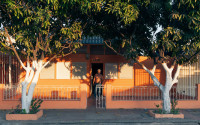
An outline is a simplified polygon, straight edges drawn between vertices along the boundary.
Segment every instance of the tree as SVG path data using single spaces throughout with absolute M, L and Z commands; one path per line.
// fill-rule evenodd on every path
M 3 29 L 1 29 L 1 38 L 0 47 L 2 52 L 9 51 L 14 53 L 19 61 L 22 67 L 26 72 L 25 78 L 21 84 L 22 86 L 22 110 L 28 113 L 33 95 L 34 90 L 39 78 L 39 75 L 42 69 L 51 61 L 56 58 L 66 56 L 72 53 L 81 46 L 80 40 L 81 40 L 82 33 L 87 21 L 85 21 L 87 13 L 89 9 L 89 6 L 86 1 L 80 1 L 76 0 L 72 1 L 44 0 L 22 0 L 4 0 L 6 1 L 1 0 L 0 8 L 1 16 L 1 24 L 3 25 Z M 26 66 L 23 62 L 24 58 L 26 61 Z M 16 39 L 12 42 L 11 38 Z M 27 87 L 29 92 L 27 94 Z
M 161 90 L 163 97 L 163 113 L 170 113 L 171 108 L 169 92 L 171 88 L 174 84 L 178 82 L 178 78 L 182 65 L 196 61 L 196 59 L 200 52 L 200 8 L 200 1 L 184 0 L 173 0 L 175 1 L 167 0 L 158 0 L 146 1 L 142 2 L 138 0 L 139 1 L 116 1 L 104 2 L 105 4 L 99 13 L 104 18 L 99 18 L 95 16 L 92 19 L 94 23 L 93 24 L 96 30 L 92 30 L 92 33 L 102 36 L 104 39 L 105 44 L 118 54 L 135 61 L 137 63 L 145 70 L 150 74 L 151 78 L 156 86 Z M 166 81 L 164 85 L 160 83 L 158 79 L 154 75 L 155 70 L 158 63 L 162 64 L 166 74 Z M 145 65 L 139 62 L 138 57 L 142 55 L 147 56 L 154 60 L 154 65 L 152 69 L 148 69 Z M 134 11 L 123 11 L 125 7 L 130 7 L 130 6 L 134 8 Z M 163 29 L 157 33 L 157 28 L 159 25 Z M 176 70 L 175 74 L 172 76 L 172 70 Z M 131 16 L 136 15 L 138 16 Z

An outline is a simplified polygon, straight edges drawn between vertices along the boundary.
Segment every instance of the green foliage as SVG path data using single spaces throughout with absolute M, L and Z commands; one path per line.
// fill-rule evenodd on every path
M 179 109 L 176 108 L 176 107 L 178 103 L 176 99 L 172 99 L 174 100 L 171 100 L 171 109 L 170 114 L 179 114 L 180 113 Z M 153 111 L 154 113 L 161 114 L 165 114 L 165 112 L 164 112 L 159 104 L 155 104 L 156 108 L 157 109 Z
M 155 112 L 153 113 L 163 114 L 162 108 L 161 108 L 159 104 L 155 104 L 155 105 L 157 109 L 153 111 Z
M 41 105 L 43 101 L 44 100 L 38 99 L 39 100 L 33 99 L 31 102 L 30 110 L 29 114 L 36 114 L 38 112 Z M 16 108 L 11 110 L 10 113 L 11 114 L 27 114 L 26 110 L 21 108 L 21 104 L 20 104 L 16 106 Z
M 20 104 L 16 106 L 16 109 L 12 109 L 9 114 L 27 114 L 25 110 L 23 109 L 21 109 L 21 104 Z
M 105 10 L 109 12 L 107 13 L 114 13 L 121 18 L 122 22 L 123 20 L 125 24 L 132 23 L 130 22 L 136 21 L 136 18 L 137 20 L 139 14 L 139 10 L 137 6 L 134 4 L 129 3 L 129 1 L 123 2 L 120 0 L 118 1 L 108 1 L 110 2 L 106 5 L 108 5 Z
M 180 113 L 179 109 L 176 108 L 176 107 L 178 103 L 176 99 L 172 100 L 171 101 L 171 105 L 172 109 L 171 107 L 171 113 L 174 114 L 179 114 Z
M 148 55 L 152 54 L 151 50 L 152 42 L 150 41 L 152 32 L 151 29 L 154 30 L 156 29 L 156 25 L 158 21 L 158 17 L 161 15 L 158 12 L 160 11 L 159 6 L 162 6 L 163 1 L 157 0 L 151 2 L 148 0 L 143 1 L 139 0 L 130 1 L 110 0 L 112 1 L 101 2 L 103 3 L 97 5 L 102 5 L 102 6 L 98 8 L 101 8 L 98 13 L 96 10 L 95 13 L 89 17 L 90 20 L 87 28 L 83 34 L 96 35 L 100 36 L 119 53 L 129 59 L 134 59 L 143 54 Z
M 39 100 L 33 99 L 31 102 L 31 107 L 30 105 L 31 110 L 30 108 L 30 114 L 34 114 L 38 112 L 40 107 L 41 107 L 41 105 L 43 101 L 44 100 L 38 99 Z
M 99 35 L 104 38 L 104 40 L 120 54 L 129 59 L 136 60 L 140 55 L 146 56 L 157 59 L 155 63 L 166 62 L 175 58 L 175 62 L 179 64 L 191 63 L 195 61 L 197 56 L 200 52 L 200 11 L 199 7 L 200 5 L 200 1 L 184 0 L 177 0 L 173 1 L 169 0 L 149 0 L 143 1 L 139 0 L 131 1 L 112 0 L 110 1 L 102 1 L 96 5 L 99 9 L 96 15 L 91 15 L 92 21 L 91 26 L 93 27 L 88 30 L 91 34 Z M 158 26 L 162 28 L 161 31 L 157 32 Z
M 67 48 L 70 50 L 76 49 L 73 42 L 77 42 L 74 44 L 78 44 L 81 39 L 83 31 L 83 25 L 85 25 L 85 20 L 86 20 L 85 16 L 86 12 L 91 6 L 86 6 L 82 3 L 88 3 L 88 1 L 71 1 L 65 0 L 67 1 L 49 0 L 35 0 L 31 1 L 27 0 L 22 1 L 18 0 L 6 0 L 1 2 L 1 7 L 0 5 L 1 14 L 2 18 L 0 20 L 3 27 L 7 29 L 9 33 L 15 40 L 13 44 L 17 49 L 18 53 L 25 56 L 25 57 L 30 56 L 30 58 L 41 58 L 44 53 L 45 56 L 62 55 L 63 53 L 63 49 Z M 5 37 L 0 43 L 0 48 L 5 48 L 0 51 L 4 51 L 10 47 L 10 46 L 6 44 Z M 5 34 L 3 29 L 1 33 Z

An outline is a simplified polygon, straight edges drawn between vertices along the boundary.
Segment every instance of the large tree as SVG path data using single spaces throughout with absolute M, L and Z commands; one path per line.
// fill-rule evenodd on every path
M 2 27 L 1 30 L 1 39 L 0 44 L 1 52 L 9 51 L 15 54 L 20 63 L 22 67 L 26 72 L 25 79 L 21 82 L 22 88 L 22 110 L 28 114 L 32 99 L 34 90 L 39 78 L 39 75 L 42 69 L 51 61 L 56 58 L 66 56 L 76 51 L 81 45 L 80 41 L 82 34 L 84 28 L 87 23 L 87 16 L 91 7 L 89 6 L 92 4 L 87 4 L 89 1 L 69 0 L 64 1 L 52 0 L 1 0 L 0 9 L 0 19 Z M 24 59 L 26 60 L 24 63 Z
M 97 34 L 103 37 L 105 44 L 118 54 L 123 56 L 136 62 L 145 70 L 149 73 L 155 85 L 161 90 L 163 98 L 163 113 L 170 113 L 171 108 L 169 92 L 173 85 L 178 82 L 178 78 L 180 70 L 183 64 L 195 62 L 200 51 L 200 1 L 184 0 L 161 0 L 143 1 L 137 0 L 135 1 L 116 1 L 102 2 L 105 4 L 102 8 L 99 13 L 101 18 L 94 16 L 92 18 L 95 29 L 89 31 L 93 34 Z M 159 80 L 154 75 L 155 70 L 158 63 L 162 64 L 166 74 L 165 84 L 161 84 Z M 145 65 L 138 61 L 138 56 L 147 56 L 154 60 L 154 65 L 152 69 L 148 69 Z M 124 11 L 126 7 L 134 9 L 130 11 Z M 161 30 L 158 33 L 157 28 L 161 26 Z M 176 71 L 174 75 L 172 73 L 173 69 Z

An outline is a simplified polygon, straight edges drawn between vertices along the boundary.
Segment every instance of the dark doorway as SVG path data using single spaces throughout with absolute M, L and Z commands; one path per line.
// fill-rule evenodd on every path
M 92 76 L 94 76 L 97 72 L 98 69 L 101 69 L 101 73 L 103 76 L 103 63 L 92 63 Z
M 94 94 L 94 90 L 93 81 L 94 76 L 97 72 L 98 69 L 101 69 L 101 73 L 103 76 L 103 63 L 92 63 L 91 66 L 92 70 L 91 83 L 91 88 L 92 94 Z

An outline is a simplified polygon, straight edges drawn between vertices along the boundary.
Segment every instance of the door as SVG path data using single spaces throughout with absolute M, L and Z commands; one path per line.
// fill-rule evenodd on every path
M 91 85 L 92 90 L 90 91 L 92 91 L 92 95 L 94 96 L 94 92 L 96 89 L 97 94 L 96 92 L 96 97 L 95 101 L 96 105 L 96 108 L 101 108 L 101 109 L 103 108 L 104 110 L 105 106 L 105 96 L 103 94 L 103 90 L 105 89 L 103 85 L 100 85 L 96 86 L 96 87 L 95 89 L 93 84 L 91 84 L 92 86 Z M 102 76 L 104 71 L 103 68 L 103 63 L 93 63 L 91 64 L 92 70 L 91 83 L 93 83 L 93 79 L 95 75 L 96 74 L 98 69 L 102 70 L 101 71 Z
M 93 95 L 94 93 L 94 91 L 95 89 L 93 85 L 93 79 L 95 74 L 96 74 L 98 69 L 101 69 L 101 73 L 103 76 L 103 63 L 92 63 L 91 66 L 92 70 L 91 77 L 91 91 Z

